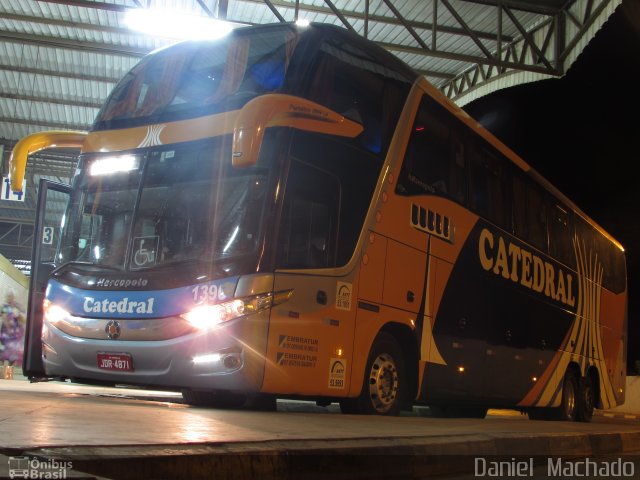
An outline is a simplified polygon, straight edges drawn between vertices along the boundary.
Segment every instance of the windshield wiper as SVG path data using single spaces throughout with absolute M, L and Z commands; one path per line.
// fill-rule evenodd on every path
M 168 268 L 177 266 L 182 265 L 187 265 L 203 263 L 203 260 L 200 258 L 187 258 L 185 259 L 179 259 L 167 261 L 144 268 L 138 269 L 135 271 L 144 270 L 148 270 L 161 269 L 166 267 Z
M 58 267 L 61 268 L 72 266 L 84 266 L 111 271 L 119 272 L 123 272 L 125 270 L 122 268 L 116 267 L 95 262 L 81 261 L 70 261 Z
M 227 274 L 219 264 L 215 261 L 212 262 L 208 261 L 203 261 L 202 258 L 189 258 L 187 259 L 183 259 L 168 261 L 161 264 L 158 264 L 148 268 L 137 270 L 135 271 L 157 271 L 168 270 L 174 268 L 178 268 L 183 266 L 193 268 L 194 265 L 199 265 L 203 266 L 203 272 L 206 273 L 212 274 L 217 277 L 226 275 Z

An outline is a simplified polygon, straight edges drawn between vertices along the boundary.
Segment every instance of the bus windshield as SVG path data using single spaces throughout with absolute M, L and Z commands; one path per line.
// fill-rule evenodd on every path
M 255 30 L 240 30 L 221 40 L 202 42 L 186 42 L 177 47 L 164 49 L 146 57 L 119 82 L 98 115 L 93 130 L 120 128 L 152 123 L 176 120 L 236 109 L 256 96 L 278 90 L 283 85 L 287 68 L 297 40 L 295 30 L 287 27 Z
M 234 169 L 230 165 L 227 143 L 220 139 L 197 146 L 163 148 L 139 155 L 86 155 L 81 158 L 80 171 L 75 180 L 74 191 L 66 216 L 66 223 L 59 256 L 60 263 L 77 262 L 122 270 L 138 270 L 196 261 L 204 263 L 208 260 L 223 265 L 226 272 L 235 273 L 249 262 L 255 269 L 267 170 L 263 168 Z

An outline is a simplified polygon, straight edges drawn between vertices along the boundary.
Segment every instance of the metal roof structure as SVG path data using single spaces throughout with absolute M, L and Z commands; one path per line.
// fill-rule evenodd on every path
M 622 0 L 206 0 L 0 0 L 0 149 L 4 148 L 2 171 L 6 177 L 9 152 L 16 141 L 30 133 L 54 129 L 87 130 L 113 86 L 143 55 L 176 40 L 133 32 L 124 26 L 123 19 L 126 10 L 144 8 L 169 8 L 243 24 L 260 24 L 305 19 L 312 22 L 331 23 L 351 30 L 380 44 L 426 77 L 452 99 L 462 105 L 477 97 L 506 86 L 562 75 Z M 32 242 L 36 185 L 41 177 L 68 182 L 75 168 L 74 152 L 48 151 L 31 156 L 27 169 L 27 194 L 24 202 L 0 201 L 0 252 L 15 263 L 28 263 Z

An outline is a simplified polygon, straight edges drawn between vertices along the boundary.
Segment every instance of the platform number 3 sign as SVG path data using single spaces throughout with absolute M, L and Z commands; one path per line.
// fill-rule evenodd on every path
M 53 243 L 54 231 L 54 227 L 50 227 L 45 226 L 43 229 L 42 243 L 48 245 L 54 244 Z

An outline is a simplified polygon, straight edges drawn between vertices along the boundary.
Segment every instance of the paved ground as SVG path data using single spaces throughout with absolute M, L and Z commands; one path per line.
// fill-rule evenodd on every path
M 36 472 L 65 472 L 68 478 L 281 478 L 289 479 L 336 478 L 423 478 L 446 474 L 470 474 L 479 458 L 487 460 L 502 458 L 543 463 L 552 457 L 576 458 L 626 455 L 640 452 L 640 421 L 635 414 L 599 412 L 592 424 L 530 421 L 515 411 L 493 411 L 483 420 L 429 418 L 427 409 L 416 409 L 412 414 L 394 418 L 341 415 L 336 404 L 324 409 L 308 402 L 279 401 L 277 412 L 230 411 L 196 408 L 182 404 L 177 393 L 92 387 L 59 382 L 32 384 L 18 377 L 13 380 L 0 380 L 0 452 L 7 458 L 0 458 L 0 479 L 16 472 L 16 464 L 30 461 Z

